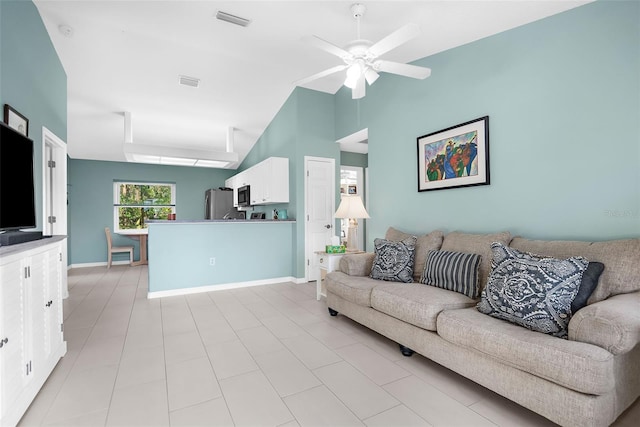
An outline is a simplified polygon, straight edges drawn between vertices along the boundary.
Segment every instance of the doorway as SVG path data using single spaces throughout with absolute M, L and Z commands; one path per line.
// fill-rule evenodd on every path
M 360 196 L 367 210 L 367 202 L 364 177 L 364 171 L 362 167 L 340 165 L 340 193 L 341 197 L 346 196 Z M 362 250 L 366 250 L 365 243 L 365 223 L 366 219 L 359 219 L 357 229 L 357 247 Z M 349 219 L 341 219 L 340 230 L 340 238 L 343 243 L 348 235 Z
M 42 229 L 43 235 L 67 235 L 67 144 L 45 127 L 43 127 L 42 155 L 43 159 L 42 164 L 42 206 L 43 210 L 42 217 Z M 62 294 L 63 298 L 68 297 L 68 289 L 65 275 L 63 275 Z M 63 269 L 68 266 L 67 244 L 63 246 Z

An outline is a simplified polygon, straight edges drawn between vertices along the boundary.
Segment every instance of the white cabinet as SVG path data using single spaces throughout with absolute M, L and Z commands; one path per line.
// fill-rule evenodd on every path
M 63 340 L 62 325 L 62 286 L 67 267 L 62 265 L 64 237 L 59 236 L 28 243 L 0 248 L 0 340 L 0 425 L 9 426 L 16 425 L 59 360 L 66 352 L 66 344 Z
M 289 162 L 288 158 L 276 157 L 271 157 L 238 174 L 231 178 L 234 190 L 234 205 L 237 206 L 237 188 L 246 185 L 250 186 L 250 200 L 252 205 L 262 205 L 284 203 L 289 203 Z

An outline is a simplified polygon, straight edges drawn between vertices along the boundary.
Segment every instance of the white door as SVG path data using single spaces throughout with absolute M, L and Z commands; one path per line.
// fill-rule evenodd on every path
M 45 127 L 42 128 L 43 140 L 42 144 L 43 162 L 43 198 L 43 225 L 42 229 L 44 235 L 67 235 L 67 144 Z M 62 274 L 62 298 L 68 298 L 67 274 Z M 65 269 L 67 265 L 67 245 L 64 244 L 62 254 L 62 262 Z
M 337 234 L 334 229 L 335 221 L 334 217 L 335 207 L 335 160 L 330 158 L 305 157 L 305 216 L 306 220 L 305 227 L 305 234 L 306 276 L 307 280 L 317 280 L 319 271 L 315 252 L 324 250 L 326 245 L 331 243 L 331 237 Z

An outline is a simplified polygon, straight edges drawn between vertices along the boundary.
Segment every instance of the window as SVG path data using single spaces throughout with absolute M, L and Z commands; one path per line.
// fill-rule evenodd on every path
M 168 219 L 169 215 L 175 212 L 175 184 L 154 183 L 114 182 L 114 228 L 116 232 L 122 230 L 141 229 L 146 228 L 145 220 L 152 219 Z

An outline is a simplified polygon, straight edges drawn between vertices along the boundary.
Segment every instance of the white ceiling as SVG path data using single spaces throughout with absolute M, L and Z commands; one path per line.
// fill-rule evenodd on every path
M 166 1 L 34 0 L 68 77 L 68 153 L 71 158 L 116 161 L 125 161 L 122 145 L 124 140 L 124 111 L 131 111 L 134 143 L 225 151 L 227 128 L 235 128 L 235 150 L 242 161 L 293 90 L 295 81 L 341 63 L 340 59 L 302 42 L 304 36 L 315 35 L 342 47 L 356 37 L 356 23 L 350 12 L 351 1 Z M 585 4 L 590 1 L 543 0 L 531 1 L 360 1 L 368 7 L 361 24 L 362 37 L 375 42 L 407 23 L 417 23 L 423 31 L 421 36 L 384 55 L 385 60 L 409 62 Z M 345 77 L 340 73 L 305 85 L 311 89 L 335 94 Z M 217 20 L 214 15 L 219 10 L 250 19 L 252 24 L 245 28 Z M 178 74 L 201 78 L 200 88 L 178 86 Z M 72 26 L 74 35 L 66 38 L 59 29 L 60 25 Z

